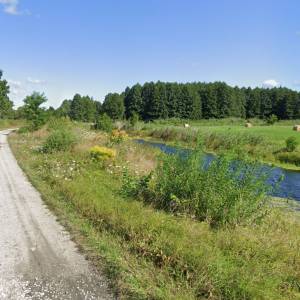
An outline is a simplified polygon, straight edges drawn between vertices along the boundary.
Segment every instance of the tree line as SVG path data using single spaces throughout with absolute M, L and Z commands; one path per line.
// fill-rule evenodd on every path
M 109 93 L 102 103 L 90 97 L 77 94 L 71 99 L 64 100 L 58 108 L 43 109 L 44 113 L 64 117 L 69 117 L 73 120 L 88 122 L 94 122 L 97 117 L 105 113 L 112 119 L 128 119 L 135 117 L 145 121 L 170 118 L 191 119 L 197 120 L 202 119 L 235 117 L 242 118 L 257 118 L 266 119 L 273 115 L 281 119 L 293 119 L 300 118 L 300 93 L 284 87 L 272 88 L 246 88 L 232 87 L 223 82 L 205 83 L 200 82 L 190 83 L 148 82 L 142 85 L 138 84 L 126 88 L 123 93 Z M 0 118 L 10 117 L 21 118 L 28 114 L 28 97 L 44 104 L 47 100 L 45 96 L 36 92 L 25 98 L 23 106 L 14 111 L 12 102 L 9 98 L 9 86 L 6 80 L 2 80 L 2 73 L 0 70 Z
M 68 116 L 75 120 L 88 121 L 93 121 L 97 115 L 105 113 L 113 119 L 117 119 L 130 118 L 136 115 L 142 120 L 148 121 L 158 119 L 176 118 L 187 119 L 201 119 L 234 117 L 243 118 L 257 118 L 266 119 L 273 115 L 277 116 L 280 119 L 293 119 L 300 118 L 300 93 L 284 87 L 272 88 L 246 88 L 232 87 L 223 82 L 205 83 L 182 83 L 148 82 L 143 85 L 136 84 L 130 88 L 128 86 L 123 93 L 109 93 L 105 98 L 103 103 L 98 102 L 87 96 L 75 95 L 72 100 L 65 100 L 57 110 L 58 115 Z

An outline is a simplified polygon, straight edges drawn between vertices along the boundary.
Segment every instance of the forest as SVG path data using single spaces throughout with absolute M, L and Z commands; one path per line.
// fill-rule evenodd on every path
M 95 115 L 105 113 L 113 119 L 131 118 L 135 114 L 142 120 L 147 121 L 172 118 L 191 119 L 197 120 L 202 119 L 235 117 L 244 118 L 258 118 L 265 119 L 275 114 L 279 119 L 295 119 L 300 117 L 300 93 L 287 88 L 282 87 L 269 89 L 267 88 L 244 88 L 232 87 L 223 82 L 205 83 L 188 83 L 184 84 L 178 83 L 148 82 L 143 85 L 136 84 L 130 88 L 128 86 L 122 94 L 115 93 L 111 93 L 106 96 L 102 104 L 94 100 L 88 96 L 83 97 L 76 94 L 72 100 L 65 100 L 57 110 L 57 114 L 61 116 L 70 116 L 72 119 L 86 121 L 93 121 Z
M 71 99 L 64 100 L 57 110 L 50 106 L 45 112 L 59 116 L 69 117 L 73 120 L 88 122 L 94 122 L 97 117 L 105 113 L 112 119 L 128 119 L 134 116 L 145 121 L 174 118 L 196 120 L 213 118 L 218 119 L 233 117 L 246 119 L 253 118 L 267 119 L 275 115 L 279 120 L 300 119 L 300 93 L 284 87 L 270 88 L 246 88 L 232 87 L 223 82 L 205 83 L 200 82 L 190 83 L 159 82 L 147 82 L 142 85 L 138 84 L 128 87 L 121 93 L 108 93 L 103 101 L 97 101 L 90 97 L 77 94 Z M 41 104 L 47 101 L 45 95 L 36 92 L 24 99 L 24 105 L 13 111 L 13 104 L 9 97 L 9 86 L 6 80 L 1 80 L 3 72 L 0 72 L 0 118 L 26 118 L 26 108 L 28 110 L 28 97 L 41 100 L 35 100 Z

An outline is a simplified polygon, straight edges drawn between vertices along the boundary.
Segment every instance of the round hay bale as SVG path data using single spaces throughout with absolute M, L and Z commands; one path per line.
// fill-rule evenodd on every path
M 293 130 L 299 132 L 300 132 L 300 125 L 294 125 Z

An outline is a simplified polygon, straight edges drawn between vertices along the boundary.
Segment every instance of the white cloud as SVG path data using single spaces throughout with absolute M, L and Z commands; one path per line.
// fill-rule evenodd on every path
M 19 0 L 0 0 L 0 6 L 1 4 L 4 8 L 4 12 L 11 15 L 29 15 L 31 14 L 29 10 L 22 10 L 24 11 L 19 10 Z
M 263 87 L 266 88 L 273 88 L 279 86 L 279 82 L 274 79 L 267 79 L 269 80 L 265 80 L 263 83 Z
M 18 87 L 22 87 L 20 86 L 22 85 L 20 81 L 16 81 L 8 79 L 7 81 L 10 86 Z
M 5 12 L 9 14 L 16 15 L 21 14 L 21 13 L 18 9 L 19 0 L 0 0 L 0 5 L 1 3 L 4 7 L 4 12 Z
M 40 84 L 44 84 L 47 83 L 43 80 L 38 79 L 34 79 L 30 77 L 28 77 L 27 80 L 27 82 L 33 84 L 38 84 L 36 85 Z
M 10 89 L 10 94 L 17 96 L 24 94 L 25 90 L 26 90 L 25 88 L 20 81 L 16 81 L 8 79 L 7 81 L 9 85 Z

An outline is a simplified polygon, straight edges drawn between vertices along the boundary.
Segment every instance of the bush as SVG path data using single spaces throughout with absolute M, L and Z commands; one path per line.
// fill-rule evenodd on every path
M 105 147 L 97 146 L 95 146 L 90 149 L 90 154 L 93 159 L 99 160 L 114 159 L 116 156 L 116 151 L 113 149 Z
M 130 120 L 129 120 L 131 128 L 133 128 L 133 130 L 139 121 L 139 116 L 135 111 L 130 118 Z
M 298 145 L 297 139 L 294 137 L 290 137 L 286 139 L 286 149 L 288 152 L 292 152 L 295 151 Z
M 67 127 L 69 130 L 72 124 L 71 120 L 67 117 L 60 117 L 62 118 L 55 117 L 51 117 L 47 123 L 47 128 L 49 131 L 53 130 L 57 130 L 66 129 Z
M 24 134 L 30 132 L 30 128 L 28 126 L 24 126 L 20 128 L 19 128 L 17 132 L 20 134 Z
M 276 157 L 280 162 L 284 163 L 288 163 L 293 164 L 297 166 L 300 166 L 300 153 L 293 152 L 281 152 L 283 153 L 279 153 Z
M 277 121 L 278 123 L 278 117 L 275 115 L 273 114 L 269 116 L 266 120 L 267 124 L 272 125 L 276 123 Z
M 141 177 L 130 174 L 130 172 L 126 168 L 123 173 L 122 179 L 122 183 L 121 192 L 124 196 L 129 197 L 145 197 L 146 194 L 148 190 L 149 184 L 150 181 L 152 177 L 152 173 L 142 176 Z
M 267 198 L 268 187 L 266 185 L 266 175 L 261 167 L 255 163 L 251 162 L 237 161 L 233 163 L 224 157 L 216 159 L 209 164 L 203 162 L 203 154 L 198 150 L 184 158 L 179 155 L 162 155 L 157 168 L 154 173 L 152 181 L 149 183 L 144 200 L 155 204 L 155 206 L 172 212 L 187 214 L 201 221 L 208 221 L 212 226 L 227 225 L 225 224 L 233 225 L 256 221 L 265 215 L 266 210 L 264 209 Z M 136 184 L 137 189 L 140 189 L 140 185 Z
M 112 131 L 113 127 L 113 122 L 111 118 L 105 113 L 103 114 L 98 116 L 97 120 L 96 118 L 95 129 L 100 130 L 102 130 L 110 133 Z
M 65 130 L 54 130 L 48 137 L 42 147 L 42 151 L 46 153 L 50 153 L 58 151 L 66 151 L 70 149 L 75 143 L 76 141 L 75 137 L 72 133 L 72 132 Z

